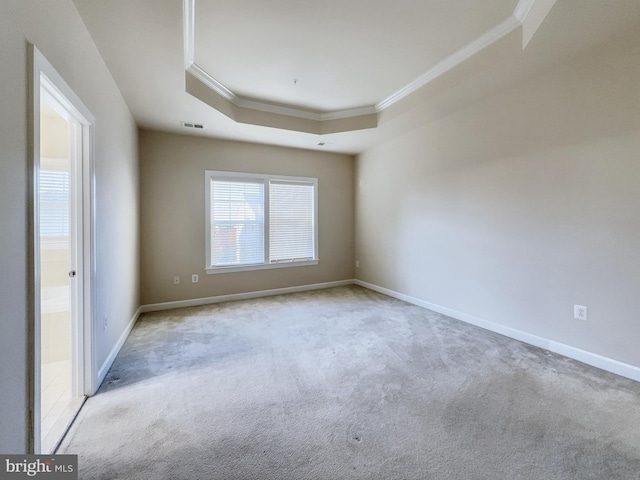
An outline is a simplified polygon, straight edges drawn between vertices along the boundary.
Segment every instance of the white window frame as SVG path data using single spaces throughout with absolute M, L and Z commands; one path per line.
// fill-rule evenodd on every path
M 319 264 L 318 245 L 318 179 L 311 177 L 300 177 L 277 175 L 258 174 L 223 171 L 205 170 L 205 241 L 206 255 L 205 272 L 209 274 L 249 271 L 269 269 L 295 267 L 315 265 Z M 213 266 L 211 255 L 212 240 L 211 235 L 211 183 L 213 179 L 245 181 L 251 181 L 263 183 L 264 187 L 264 263 L 233 266 Z M 314 258 L 310 260 L 304 260 L 285 262 L 269 263 L 269 185 L 269 181 L 312 184 L 314 195 L 313 201 L 314 249 Z

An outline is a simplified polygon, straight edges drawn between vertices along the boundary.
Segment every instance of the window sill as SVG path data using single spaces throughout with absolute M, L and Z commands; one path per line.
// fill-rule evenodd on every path
M 292 262 L 288 262 L 269 264 L 261 264 L 237 266 L 221 267 L 209 267 L 205 268 L 206 274 L 211 274 L 228 273 L 249 271 L 273 269 L 281 268 L 296 267 L 316 265 L 320 262 L 317 259 L 316 260 L 312 260 Z

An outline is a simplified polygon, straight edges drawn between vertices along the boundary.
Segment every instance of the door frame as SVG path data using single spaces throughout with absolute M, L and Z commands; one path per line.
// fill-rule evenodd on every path
M 77 237 L 82 238 L 81 264 L 81 289 L 77 291 L 81 298 L 82 312 L 78 312 L 77 330 L 80 335 L 74 347 L 77 360 L 81 362 L 83 374 L 74 387 L 75 393 L 82 395 L 93 395 L 97 389 L 97 372 L 95 354 L 94 321 L 96 272 L 95 245 L 95 175 L 94 168 L 95 118 L 84 104 L 39 50 L 32 44 L 28 44 L 29 66 L 29 141 L 28 150 L 30 159 L 29 166 L 29 261 L 30 265 L 29 294 L 29 341 L 27 350 L 29 359 L 29 453 L 41 454 L 41 328 L 40 295 L 41 277 L 39 215 L 40 127 L 41 88 L 45 88 L 48 95 L 54 98 L 79 125 L 82 145 L 78 152 L 78 167 L 81 171 L 82 195 L 75 198 L 82 220 L 82 230 Z

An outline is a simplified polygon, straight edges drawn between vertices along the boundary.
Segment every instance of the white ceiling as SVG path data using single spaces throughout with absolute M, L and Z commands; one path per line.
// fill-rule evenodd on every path
M 640 14 L 640 3 L 636 0 L 558 0 L 530 44 L 522 50 L 522 34 L 513 12 L 533 0 L 399 0 L 325 0 L 316 3 L 309 0 L 195 0 L 193 62 L 235 95 L 259 102 L 274 103 L 320 113 L 369 106 L 378 111 L 378 128 L 321 135 L 239 123 L 185 92 L 185 46 L 183 0 L 75 0 L 76 6 L 140 127 L 254 142 L 351 153 L 357 153 L 385 139 L 411 129 L 427 119 L 437 118 L 531 75 L 569 56 L 625 33 L 637 37 Z M 180 121 L 206 124 L 203 131 L 184 130 Z M 508 26 L 498 35 L 490 35 L 499 25 Z M 492 41 L 478 43 L 484 37 Z
M 238 95 L 313 109 L 323 112 L 374 105 L 411 82 L 447 56 L 463 47 L 512 15 L 518 0 L 341 0 L 288 0 L 266 1 L 244 0 L 197 0 L 195 7 L 195 62 L 217 80 Z

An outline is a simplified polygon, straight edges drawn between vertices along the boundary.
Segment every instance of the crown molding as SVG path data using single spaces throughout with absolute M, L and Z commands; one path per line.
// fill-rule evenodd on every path
M 375 105 L 371 105 L 373 106 L 368 106 L 350 109 L 335 111 L 324 113 L 320 115 L 320 121 L 342 119 L 366 115 L 376 114 L 378 111 Z
M 185 91 L 236 122 L 321 135 L 373 128 L 378 126 L 378 114 L 372 106 L 345 112 L 337 112 L 345 118 L 329 118 L 314 112 L 297 111 L 286 107 L 255 102 L 237 97 L 218 83 L 213 82 L 211 77 L 196 68 L 189 68 L 185 73 Z
M 389 107 L 442 75 L 494 43 L 521 26 L 520 22 L 512 16 L 451 55 L 444 59 L 415 80 L 383 100 L 376 105 L 377 110 L 381 111 Z
M 348 118 L 365 115 L 376 114 L 377 112 L 375 106 L 368 106 L 325 113 L 262 102 L 249 99 L 236 95 L 194 62 L 185 70 L 226 100 L 232 103 L 238 107 L 270 113 L 317 121 L 324 121 Z
M 190 73 L 199 80 L 225 99 L 235 104 L 237 100 L 237 96 L 230 90 L 220 83 L 203 69 L 193 62 L 192 64 L 187 67 L 186 71 Z
M 519 0 L 513 14 L 505 20 L 435 65 L 415 80 L 390 95 L 375 105 L 327 112 L 321 112 L 292 106 L 280 105 L 239 96 L 221 83 L 195 63 L 195 0 L 183 0 L 184 52 L 185 70 L 221 97 L 240 109 L 251 110 L 279 116 L 292 117 L 321 123 L 358 117 L 375 115 L 428 84 L 520 27 L 535 4 L 536 0 Z
M 288 116 L 310 120 L 319 121 L 321 120 L 321 114 L 313 111 L 287 106 L 280 105 L 244 98 L 245 97 L 236 96 L 235 100 L 231 101 L 237 106 L 243 108 L 269 113 Z
M 184 52 L 184 58 L 185 70 L 187 70 L 194 64 L 195 46 L 195 0 L 183 0 L 183 30 Z
M 240 108 L 322 122 L 325 121 L 342 119 L 366 115 L 377 114 L 376 106 L 368 106 L 323 113 L 311 110 L 281 105 L 250 99 L 237 95 L 212 76 L 201 67 L 195 63 L 195 0 L 183 0 L 184 56 L 185 70 L 226 100 Z
M 323 121 L 342 119 L 365 115 L 376 114 L 377 112 L 375 106 L 368 106 L 329 112 L 325 113 L 321 113 L 310 110 L 303 109 L 268 103 L 249 99 L 237 95 L 231 100 L 235 105 L 239 107 L 261 111 L 263 112 L 289 116 L 322 122 Z
M 519 0 L 519 1 L 514 11 L 513 16 L 522 24 L 528 15 L 535 4 L 536 0 Z

